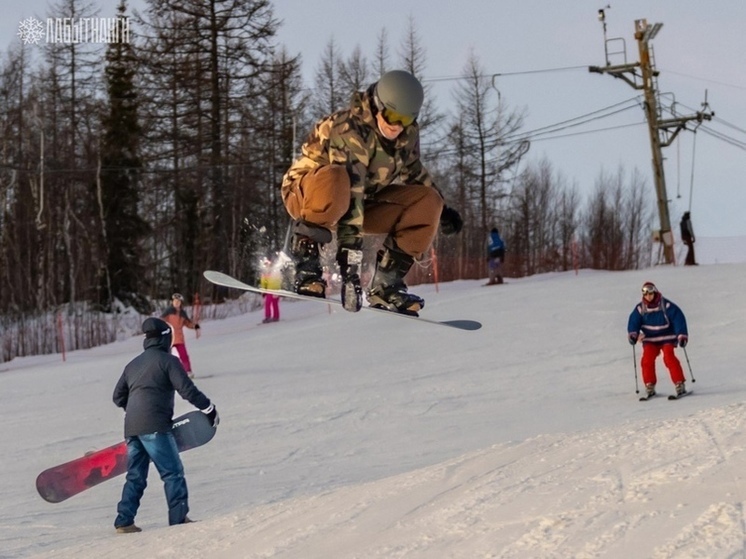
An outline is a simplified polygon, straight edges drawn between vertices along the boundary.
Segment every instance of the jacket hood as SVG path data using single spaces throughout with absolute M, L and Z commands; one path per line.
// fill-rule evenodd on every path
M 653 297 L 651 301 L 648 301 L 643 297 L 642 301 L 645 306 L 649 308 L 653 308 L 657 307 L 660 303 L 662 298 L 662 296 L 660 292 L 656 292 Z
M 370 89 L 363 92 L 355 92 L 352 96 L 350 107 L 350 112 L 362 120 L 366 124 L 372 128 L 377 129 L 376 121 L 373 110 L 372 99 L 370 95 Z
M 143 322 L 142 329 L 145 336 L 143 343 L 143 349 L 156 348 L 166 352 L 170 352 L 172 340 L 172 330 L 170 325 L 164 321 L 158 318 L 150 317 Z

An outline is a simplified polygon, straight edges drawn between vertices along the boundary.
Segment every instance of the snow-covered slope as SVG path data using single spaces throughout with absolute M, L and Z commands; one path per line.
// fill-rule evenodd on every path
M 138 557 L 211 558 L 559 558 L 721 558 L 743 556 L 746 460 L 744 343 L 744 263 L 612 273 L 588 271 L 532 277 L 489 288 L 471 280 L 412 289 L 427 299 L 426 315 L 435 318 L 475 318 L 485 324 L 479 332 L 462 332 L 368 313 L 350 314 L 319 303 L 281 302 L 282 321 L 262 326 L 259 312 L 220 321 L 203 322 L 202 337 L 187 339 L 200 388 L 217 403 L 223 421 L 214 441 L 184 455 L 194 524 L 169 528 L 161 483 L 154 470 L 137 519 L 143 533 L 116 536 L 112 524 L 123 479 L 119 478 L 55 506 L 40 500 L 33 487 L 36 474 L 45 468 L 121 439 L 122 415 L 111 403 L 111 391 L 124 365 L 141 350 L 141 338 L 68 355 L 17 359 L 0 367 L 0 443 L 3 453 L 0 487 L 0 558 L 45 557 L 86 559 Z M 633 350 L 626 342 L 626 322 L 644 280 L 651 280 L 686 312 L 690 327 L 689 364 L 678 349 L 694 395 L 673 403 L 661 398 L 642 404 L 635 393 Z M 660 390 L 673 390 L 664 367 L 659 363 Z M 190 409 L 177 399 L 177 413 Z

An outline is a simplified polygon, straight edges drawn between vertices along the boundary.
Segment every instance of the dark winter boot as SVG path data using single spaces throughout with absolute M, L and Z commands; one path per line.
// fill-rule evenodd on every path
M 320 249 L 323 244 L 330 242 L 332 238 L 331 232 L 325 228 L 309 223 L 298 221 L 293 224 L 294 233 L 292 241 L 291 252 L 295 265 L 295 276 L 293 284 L 293 290 L 299 294 L 317 297 L 325 298 L 326 283 L 322 276 L 323 272 L 320 260 Z
M 409 293 L 403 279 L 413 264 L 414 260 L 410 255 L 387 248 L 378 252 L 376 270 L 369 291 L 368 300 L 371 307 L 380 308 L 396 312 L 418 316 L 418 311 L 424 307 L 424 299 Z
M 656 395 L 655 386 L 655 384 L 651 383 L 649 383 L 645 385 L 646 389 L 646 393 L 647 397 L 651 397 Z
M 137 526 L 134 523 L 129 525 L 116 527 L 116 532 L 120 534 L 135 533 L 141 532 L 143 530 Z
M 299 294 L 317 297 L 325 297 L 326 283 L 322 276 L 323 272 L 320 261 L 319 243 L 309 237 L 296 234 L 293 239 L 292 248 L 292 255 L 295 262 L 295 270 L 294 291 Z

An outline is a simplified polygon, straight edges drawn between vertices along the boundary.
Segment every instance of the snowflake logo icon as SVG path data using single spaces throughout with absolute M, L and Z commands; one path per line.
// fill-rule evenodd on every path
M 18 35 L 24 44 L 38 44 L 40 40 L 44 37 L 44 24 L 40 20 L 30 17 L 21 21 L 19 25 Z

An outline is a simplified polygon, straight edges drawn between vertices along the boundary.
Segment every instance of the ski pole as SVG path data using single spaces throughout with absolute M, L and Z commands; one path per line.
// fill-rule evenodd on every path
M 690 363 L 687 352 L 685 347 L 681 347 L 684 351 L 685 356 L 690 375 L 692 383 L 696 382 L 696 379 L 694 378 Z
M 635 373 L 635 390 L 636 394 L 639 394 L 638 377 L 637 371 L 636 354 L 636 348 L 635 350 L 636 345 L 632 345 L 633 353 L 634 375 Z

